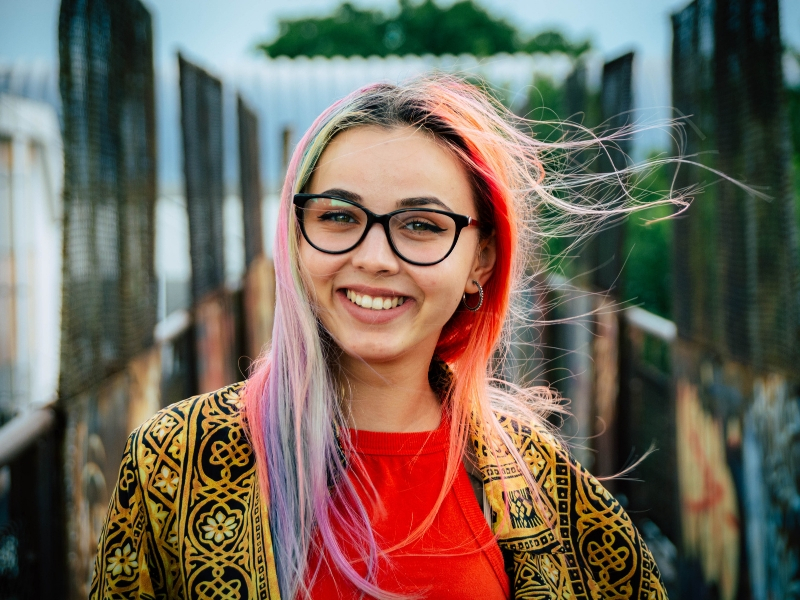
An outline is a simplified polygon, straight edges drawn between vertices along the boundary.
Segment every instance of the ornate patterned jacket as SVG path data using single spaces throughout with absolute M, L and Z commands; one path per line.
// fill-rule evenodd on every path
M 266 507 L 257 482 L 254 453 L 244 434 L 239 411 L 242 383 L 174 404 L 156 414 L 130 436 L 99 545 L 91 594 L 91 599 L 280 599 Z M 509 419 L 501 422 L 540 485 L 543 501 L 535 505 L 510 455 L 500 467 L 485 460 L 490 454 L 483 439 L 472 439 L 492 513 L 493 527 L 506 562 L 514 599 L 567 599 L 634 598 L 638 600 L 658 600 L 666 598 L 655 561 L 625 512 L 610 494 L 549 437 Z M 505 486 L 500 482 L 500 468 L 505 472 Z M 510 511 L 504 510 L 506 495 Z M 542 515 L 542 506 L 551 515 Z

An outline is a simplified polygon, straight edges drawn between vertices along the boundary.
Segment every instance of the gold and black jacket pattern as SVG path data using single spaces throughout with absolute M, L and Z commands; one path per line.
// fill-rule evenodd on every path
M 219 598 L 273 600 L 280 599 L 266 505 L 258 485 L 254 453 L 246 437 L 239 408 L 244 385 L 240 383 L 165 407 L 130 435 L 98 548 L 91 594 L 91 599 L 193 599 Z M 579 465 L 547 434 L 501 416 L 501 424 L 524 459 L 540 490 L 540 498 L 533 498 L 512 457 L 500 443 L 491 448 L 482 436 L 474 434 L 471 441 L 491 510 L 493 529 L 506 562 L 514 599 L 612 599 L 660 600 L 667 598 L 654 560 L 627 514 L 601 484 Z

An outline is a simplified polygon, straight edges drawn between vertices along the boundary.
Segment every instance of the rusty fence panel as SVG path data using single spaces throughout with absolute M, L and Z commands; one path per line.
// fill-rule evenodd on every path
M 262 232 L 262 213 L 261 156 L 259 140 L 259 120 L 254 110 L 239 96 L 237 104 L 238 112 L 240 175 L 244 222 L 246 272 L 244 276 L 241 311 L 243 326 L 241 330 L 243 356 L 237 366 L 241 374 L 246 374 L 251 364 L 261 353 L 271 337 L 274 312 L 275 283 L 274 278 L 274 266 L 271 259 L 266 256 Z
M 674 221 L 673 280 L 674 284 L 673 317 L 682 336 L 688 339 L 717 340 L 717 316 L 714 310 L 717 289 L 714 262 L 707 259 L 708 253 L 699 250 L 713 251 L 715 243 L 714 204 L 711 189 L 692 205 L 681 219 Z M 708 140 L 714 127 L 708 115 L 714 115 L 708 103 L 713 81 L 710 73 L 713 59 L 707 52 L 701 53 L 701 49 L 713 45 L 713 13 L 708 10 L 708 3 L 693 2 L 672 17 L 673 32 L 672 57 L 673 104 L 678 116 L 687 118 L 687 126 L 677 131 L 675 153 L 692 156 L 708 148 L 702 143 Z M 701 174 L 699 169 L 683 164 L 676 173 L 676 185 L 680 190 L 698 181 Z

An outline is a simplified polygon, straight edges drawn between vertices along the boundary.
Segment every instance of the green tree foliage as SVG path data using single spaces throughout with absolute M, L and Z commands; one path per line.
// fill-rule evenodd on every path
M 632 215 L 625 223 L 624 244 L 624 252 L 626 260 L 621 279 L 621 298 L 626 301 L 640 305 L 647 310 L 666 318 L 671 318 L 672 291 L 673 220 L 667 219 L 674 210 L 669 206 L 657 206 Z M 636 183 L 633 192 L 643 202 L 663 198 L 670 186 L 670 169 L 664 164 Z
M 643 210 L 627 219 L 624 224 L 624 247 L 625 265 L 619 279 L 619 300 L 643 306 L 647 310 L 668 318 L 671 314 L 672 220 L 658 220 L 670 215 L 673 209 L 667 205 Z M 579 95 L 580 106 L 569 106 L 577 101 L 570 102 L 566 83 L 560 84 L 546 76 L 536 76 L 529 93 L 527 117 L 533 121 L 532 134 L 539 140 L 553 142 L 574 139 L 585 139 L 586 134 L 563 122 L 566 118 L 590 128 L 597 127 L 600 122 L 600 93 L 584 89 Z M 589 269 L 584 255 L 592 250 L 585 244 L 567 251 L 574 239 L 554 237 L 547 240 L 546 251 L 550 259 L 550 265 L 578 285 L 582 285 Z M 670 188 L 669 170 L 665 165 L 627 183 L 632 194 L 643 203 L 663 198 Z M 558 170 L 560 162 L 579 163 L 591 171 L 602 167 L 601 153 L 589 150 L 581 154 L 571 153 L 569 160 L 556 154 L 549 156 L 550 162 Z
M 591 49 L 591 43 L 587 40 L 573 43 L 566 39 L 562 33 L 554 30 L 550 30 L 541 32 L 523 44 L 523 51 L 531 53 L 539 52 L 548 54 L 551 53 L 561 53 L 573 57 L 577 57 L 587 52 Z
M 591 49 L 588 40 L 572 44 L 558 31 L 545 31 L 530 39 L 524 38 L 513 25 L 492 16 L 472 0 L 462 0 L 447 7 L 442 7 L 432 0 L 413 3 L 409 0 L 400 0 L 398 13 L 389 15 L 379 11 L 358 8 L 347 2 L 340 5 L 332 15 L 324 17 L 280 20 L 278 38 L 258 46 L 266 55 L 291 57 L 306 56 L 378 56 L 416 54 L 457 54 L 466 53 L 478 56 L 487 56 L 503 52 L 559 52 L 576 57 Z

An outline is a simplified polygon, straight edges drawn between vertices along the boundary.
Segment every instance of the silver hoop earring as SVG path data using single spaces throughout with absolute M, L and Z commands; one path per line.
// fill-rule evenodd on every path
M 466 293 L 463 294 L 462 298 L 462 302 L 467 309 L 473 312 L 478 311 L 481 307 L 483 303 L 484 299 L 484 292 L 482 287 L 477 281 L 473 280 L 471 281 L 478 287 L 479 301 L 477 305 L 473 307 L 469 306 L 466 299 Z

